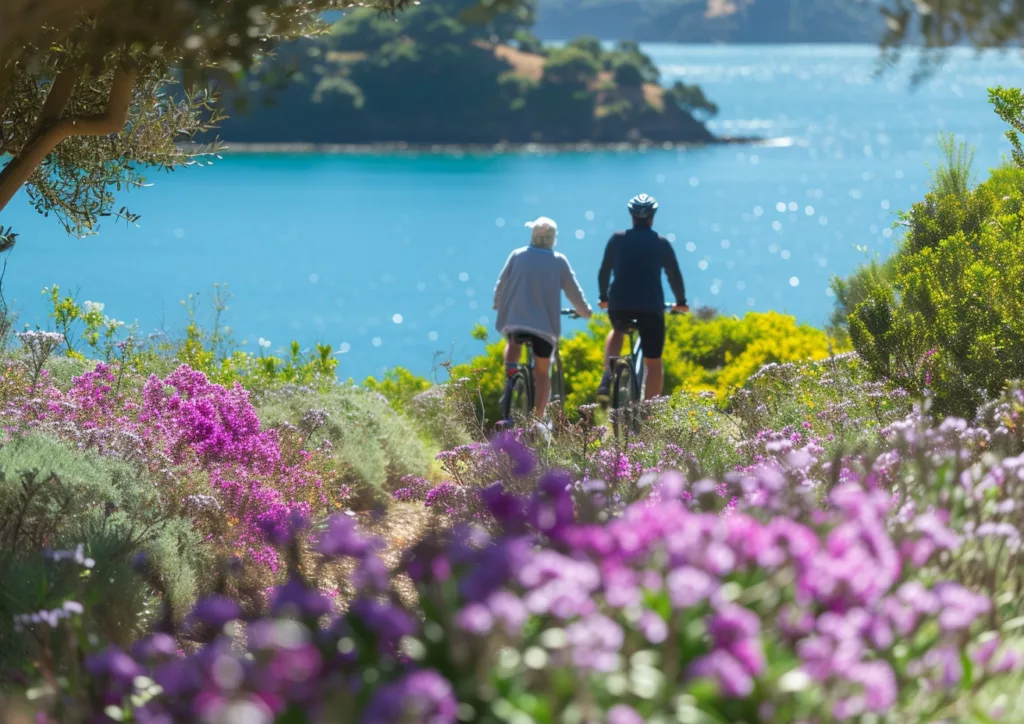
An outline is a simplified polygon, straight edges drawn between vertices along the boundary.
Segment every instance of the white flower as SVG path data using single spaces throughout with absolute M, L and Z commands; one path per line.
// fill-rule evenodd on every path
M 104 310 L 105 305 L 103 303 L 99 303 L 91 301 L 85 301 L 82 306 L 85 313 L 88 314 L 95 312 L 100 313 Z
M 271 346 L 270 340 L 265 339 L 261 337 L 258 339 L 258 343 L 261 348 L 269 349 Z

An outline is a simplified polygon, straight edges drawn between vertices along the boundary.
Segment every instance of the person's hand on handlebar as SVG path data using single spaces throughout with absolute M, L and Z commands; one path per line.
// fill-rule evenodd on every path
M 689 312 L 689 308 L 688 305 L 678 305 L 672 305 L 671 309 L 672 313 L 679 314 L 685 314 Z
M 608 306 L 608 302 L 606 301 L 601 301 L 598 305 L 600 309 L 607 310 Z

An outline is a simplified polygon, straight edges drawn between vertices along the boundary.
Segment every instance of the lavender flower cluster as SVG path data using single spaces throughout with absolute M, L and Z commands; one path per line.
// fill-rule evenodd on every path
M 417 609 L 402 604 L 380 555 L 382 542 L 362 535 L 351 518 L 337 515 L 312 540 L 304 518 L 293 513 L 276 541 L 292 550 L 289 581 L 271 592 L 271 617 L 245 620 L 232 600 L 215 596 L 201 601 L 185 624 L 220 632 L 196 653 L 181 653 L 170 630 L 140 640 L 130 653 L 109 647 L 87 657 L 87 691 L 65 692 L 89 721 L 181 722 L 243 717 L 245 721 L 484 722 L 519 719 L 588 722 L 695 721 L 856 721 L 867 715 L 895 720 L 952 716 L 989 682 L 1021 668 L 1021 656 L 1000 638 L 992 595 L 941 574 L 944 563 L 968 542 L 949 526 L 956 518 L 919 498 L 915 508 L 886 486 L 895 464 L 888 459 L 886 475 L 853 464 L 830 488 L 816 478 L 807 445 L 767 440 L 763 463 L 717 483 L 661 474 L 647 496 L 603 521 L 587 520 L 571 475 L 557 471 L 536 471 L 534 455 L 515 437 L 504 436 L 490 447 L 518 476 L 537 480 L 531 495 L 516 495 L 504 481 L 491 484 L 479 496 L 495 526 L 491 534 L 474 525 L 457 527 L 448 538 L 427 539 L 412 549 L 399 569 L 417 584 Z M 357 596 L 342 609 L 299 571 L 297 550 L 307 539 L 325 560 L 352 559 Z M 955 421 L 920 434 L 891 430 L 906 445 L 925 443 L 954 452 L 974 439 Z M 816 490 L 805 499 L 819 502 L 789 514 L 783 509 L 793 485 Z M 703 511 L 701 499 L 730 500 L 722 510 Z M 1016 473 L 1024 466 L 1014 463 L 999 469 Z
M 202 373 L 183 365 L 166 377 L 149 376 L 138 397 L 119 391 L 116 368 L 102 363 L 75 379 L 73 386 L 65 392 L 52 385 L 43 374 L 43 383 L 7 395 L 1 415 L 7 440 L 30 430 L 39 430 L 104 455 L 130 460 L 160 477 L 163 506 L 192 517 L 208 531 L 208 540 L 276 571 L 278 554 L 264 541 L 263 528 L 283 525 L 292 511 L 332 510 L 347 490 L 330 485 L 330 450 L 300 451 L 287 455 L 281 430 L 265 430 L 247 393 L 238 383 L 229 388 L 213 383 Z M 187 481 L 199 478 L 209 480 L 206 491 L 187 487 Z M 326 413 L 317 413 L 312 422 L 320 426 L 326 422 Z M 17 371 L 10 368 L 0 374 L 13 379 Z M 31 340 L 55 333 L 37 332 Z

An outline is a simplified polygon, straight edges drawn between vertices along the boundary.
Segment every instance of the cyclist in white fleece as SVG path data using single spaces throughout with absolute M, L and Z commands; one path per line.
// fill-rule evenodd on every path
M 560 335 L 561 309 L 561 291 L 565 293 L 577 313 L 584 318 L 589 318 L 592 312 L 566 256 L 553 251 L 557 235 L 557 224 L 549 218 L 541 217 L 525 225 L 532 230 L 530 246 L 513 251 L 506 262 L 495 287 L 494 308 L 497 312 L 496 328 L 507 340 L 504 358 L 508 376 L 514 374 L 521 358 L 521 343 L 528 340 L 532 344 L 535 360 L 536 400 L 534 413 L 541 420 L 550 395 L 550 361 Z

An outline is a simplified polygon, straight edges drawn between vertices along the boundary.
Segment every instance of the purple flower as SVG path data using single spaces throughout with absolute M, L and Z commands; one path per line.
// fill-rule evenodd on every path
M 756 614 L 742 606 L 734 604 L 726 604 L 708 619 L 708 631 L 717 646 L 727 646 L 734 642 L 755 636 L 760 635 L 760 619 Z
M 719 687 L 722 695 L 732 698 L 738 698 L 747 696 L 753 691 L 754 681 L 737 659 L 731 654 L 723 650 L 716 650 L 694 661 L 689 670 L 690 676 L 694 678 L 706 678 L 715 682 Z
M 336 514 L 329 519 L 327 529 L 321 536 L 316 549 L 323 555 L 335 557 L 343 557 L 347 556 L 361 558 L 368 554 L 375 546 L 373 542 L 358 533 L 355 521 L 348 516 L 341 514 Z
M 192 611 L 190 617 L 193 622 L 198 622 L 206 625 L 213 629 L 221 629 L 229 622 L 238 618 L 241 613 L 239 606 L 233 600 L 217 595 L 212 595 L 199 600 Z
M 746 638 L 732 643 L 726 648 L 741 664 L 748 673 L 753 676 L 757 676 L 764 672 L 766 664 L 764 649 L 760 636 Z
M 447 554 L 434 541 L 422 541 L 417 544 L 405 555 L 402 568 L 414 582 L 422 583 L 447 581 L 452 575 L 452 562 Z
M 368 555 L 359 562 L 353 576 L 353 582 L 358 589 L 383 592 L 388 590 L 390 582 L 389 572 L 383 560 L 378 555 Z
M 624 633 L 620 625 L 603 614 L 594 613 L 571 624 L 565 629 L 572 651 L 574 664 L 581 668 L 604 672 L 614 671 L 618 663 L 618 654 L 624 640 Z
M 668 633 L 668 628 L 664 619 L 655 612 L 647 610 L 642 613 L 639 620 L 638 625 L 645 637 L 651 644 L 658 645 L 662 644 L 667 639 Z
M 356 617 L 377 636 L 379 642 L 387 649 L 395 648 L 403 636 L 412 635 L 416 630 L 416 624 L 413 618 L 404 610 L 392 604 L 366 598 L 361 598 L 351 603 L 350 614 Z
M 186 698 L 194 688 L 198 688 L 202 681 L 202 673 L 197 670 L 194 661 L 179 659 L 172 659 L 160 665 L 155 669 L 152 677 L 155 682 L 161 686 L 166 697 L 179 697 Z
M 671 571 L 666 578 L 666 583 L 673 605 L 680 610 L 690 608 L 707 599 L 717 589 L 718 585 L 715 579 L 705 572 L 690 566 L 682 566 Z
M 100 653 L 87 656 L 85 662 L 86 670 L 93 676 L 106 676 L 116 682 L 126 685 L 131 683 L 134 678 L 142 673 L 141 668 L 129 655 L 117 647 L 109 646 Z
M 300 510 L 291 510 L 283 520 L 273 511 L 261 515 L 258 520 L 257 526 L 271 544 L 278 546 L 288 545 L 295 541 L 299 534 L 308 527 L 309 520 Z
M 608 711 L 607 724 L 644 724 L 644 719 L 636 710 L 629 706 L 624 704 L 617 704 Z
M 510 432 L 501 432 L 493 439 L 492 446 L 495 451 L 504 452 L 509 456 L 513 464 L 512 473 L 519 477 L 525 477 L 533 471 L 536 461 L 534 454 Z
M 949 583 L 940 583 L 934 588 L 941 606 L 938 616 L 938 621 L 943 630 L 948 632 L 966 630 L 980 616 L 990 611 L 991 603 L 987 597 L 971 592 L 959 584 Z
M 537 491 L 530 505 L 529 512 L 529 520 L 537 530 L 556 540 L 561 538 L 574 522 L 574 504 L 570 494 L 571 480 L 565 473 L 552 471 L 545 474 L 539 482 Z
M 487 605 L 496 622 L 500 622 L 503 626 L 507 633 L 515 635 L 520 632 L 525 624 L 528 617 L 528 611 L 524 602 L 518 596 L 506 591 L 498 591 L 490 596 L 487 601 Z
M 502 482 L 496 482 L 481 491 L 480 495 L 489 512 L 508 534 L 518 534 L 525 531 L 527 519 L 526 510 L 526 501 L 519 497 L 506 493 Z
M 888 712 L 896 703 L 897 695 L 897 684 L 894 672 L 888 662 L 882 661 L 871 661 L 857 664 L 850 670 L 848 677 L 851 681 L 861 684 L 864 690 L 866 710 L 880 714 Z
M 530 543 L 526 538 L 508 538 L 499 541 L 476 554 L 468 571 L 458 582 L 459 593 L 468 601 L 482 601 L 488 598 L 491 594 L 504 587 L 531 556 Z
M 318 591 L 311 589 L 301 578 L 293 577 L 286 583 L 275 590 L 271 597 L 271 611 L 274 616 L 296 616 L 302 618 L 323 616 L 331 611 L 331 603 L 329 598 Z
M 488 607 L 481 603 L 470 603 L 456 614 L 455 620 L 457 625 L 465 631 L 476 634 L 484 634 L 490 632 L 493 627 L 494 621 L 494 616 Z
M 155 633 L 137 642 L 131 651 L 135 657 L 143 661 L 150 662 L 155 659 L 170 658 L 176 655 L 178 646 L 173 637 L 164 633 Z
M 453 724 L 457 721 L 458 705 L 450 682 L 433 669 L 411 672 L 396 681 L 378 688 L 363 713 L 362 724 L 395 724 L 408 721 L 420 724 Z

